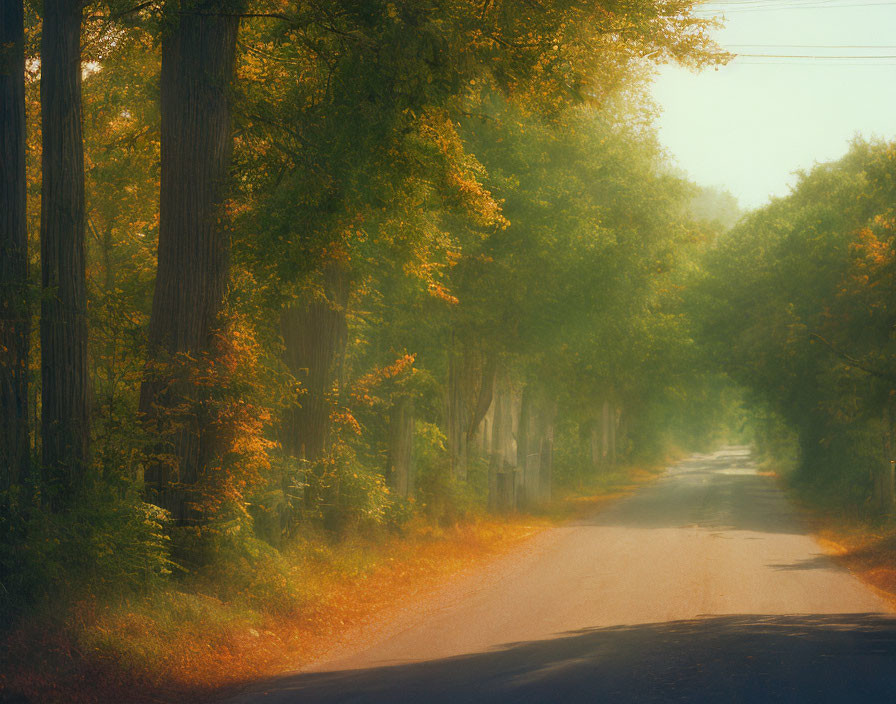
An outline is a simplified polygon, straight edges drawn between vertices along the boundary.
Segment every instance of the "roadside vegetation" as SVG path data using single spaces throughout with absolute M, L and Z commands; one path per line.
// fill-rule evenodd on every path
M 724 62 L 690 0 L 604 3 L 332 2 L 165 0 L 144 3 L 47 1 L 2 3 L 0 258 L 0 606 L 3 695 L 38 701 L 181 699 L 303 658 L 304 649 L 423 583 L 467 566 L 522 537 L 565 491 L 618 483 L 624 467 L 658 460 L 674 445 L 707 440 L 722 427 L 717 401 L 726 391 L 721 376 L 693 376 L 694 344 L 681 310 L 681 285 L 697 256 L 723 229 L 710 213 L 721 199 L 673 173 L 656 141 L 646 86 L 654 63 L 676 61 L 696 68 Z
M 312 657 L 328 638 L 576 511 L 593 510 L 637 474 L 679 450 L 705 450 L 722 441 L 754 442 L 766 462 L 793 466 L 792 483 L 811 505 L 891 530 L 893 511 L 893 316 L 896 147 L 858 140 L 845 159 L 805 174 L 791 195 L 743 217 L 731 195 L 696 186 L 672 168 L 658 143 L 647 88 L 654 65 L 675 61 L 698 69 L 726 62 L 691 0 L 519 3 L 194 0 L 75 2 L 3 2 L 0 86 L 0 351 L 0 688 L 27 701 L 182 700 Z
M 801 175 L 791 194 L 747 215 L 706 254 L 690 292 L 690 311 L 708 358 L 719 361 L 718 369 L 745 388 L 755 445 L 767 468 L 780 474 L 789 485 L 796 500 L 808 509 L 821 535 L 848 566 L 876 586 L 896 594 L 896 495 L 894 491 L 894 462 L 896 458 L 896 310 L 892 293 L 896 284 L 896 143 L 857 139 L 842 160 L 820 165 Z
M 114 702 L 202 701 L 225 695 L 260 679 L 313 662 L 335 647 L 350 646 L 365 625 L 382 623 L 404 606 L 426 597 L 427 593 L 509 551 L 549 527 L 578 516 L 590 515 L 655 477 L 662 464 L 653 467 L 619 466 L 583 481 L 574 489 L 566 489 L 535 512 L 492 515 L 479 511 L 444 526 L 418 515 L 397 531 L 379 529 L 333 533 L 311 527 L 279 551 L 276 559 L 257 562 L 251 581 L 195 573 L 143 591 L 120 591 L 114 595 L 66 594 L 63 610 L 58 603 L 43 605 L 4 637 L 0 667 L 3 689 L 22 698 L 18 701 Z

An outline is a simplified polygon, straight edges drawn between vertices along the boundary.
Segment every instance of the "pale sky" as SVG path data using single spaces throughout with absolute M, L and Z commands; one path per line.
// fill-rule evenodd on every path
M 880 59 L 767 58 L 739 57 L 717 71 L 709 69 L 697 74 L 678 67 L 662 67 L 652 92 L 663 111 L 659 119 L 660 139 L 677 164 L 701 185 L 723 187 L 737 197 L 744 209 L 762 206 L 770 196 L 786 195 L 794 181 L 792 172 L 843 156 L 855 134 L 896 139 L 896 2 L 881 0 L 725 0 L 705 3 L 706 13 L 725 16 L 725 28 L 714 33 L 718 42 L 731 53 L 821 57 L 888 56 Z

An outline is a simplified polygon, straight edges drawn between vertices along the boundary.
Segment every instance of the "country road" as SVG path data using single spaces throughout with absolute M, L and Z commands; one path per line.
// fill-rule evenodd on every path
M 726 448 L 712 455 L 692 457 L 671 467 L 660 479 L 591 518 L 547 531 L 485 569 L 455 581 L 436 594 L 360 634 L 322 663 L 257 685 L 229 702 L 243 704 L 304 702 L 896 702 L 896 620 L 884 602 L 850 574 L 823 555 L 771 478 L 758 475 L 745 448 Z

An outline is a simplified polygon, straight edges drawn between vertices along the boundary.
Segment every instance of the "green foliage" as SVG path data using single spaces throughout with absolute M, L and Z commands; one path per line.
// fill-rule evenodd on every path
M 170 558 L 167 514 L 157 507 L 142 501 L 132 489 L 122 494 L 116 489 L 99 484 L 85 490 L 68 512 L 56 513 L 34 506 L 20 507 L 19 514 L 9 513 L 3 517 L 4 540 L 0 543 L 0 574 L 4 575 L 0 587 L 3 596 L 0 612 L 8 616 L 65 595 L 79 597 L 107 598 L 111 595 L 153 589 L 177 568 Z
M 655 138 L 644 88 L 644 56 L 698 66 L 724 61 L 708 38 L 709 23 L 691 13 L 694 2 L 547 3 L 536 8 L 505 1 L 279 3 L 277 12 L 250 2 L 240 30 L 232 177 L 222 222 L 234 242 L 229 295 L 208 354 L 147 363 L 146 336 L 157 256 L 161 136 L 157 92 L 160 38 L 176 18 L 157 3 L 130 5 L 117 2 L 93 4 L 85 26 L 84 123 L 86 158 L 89 353 L 92 388 L 93 458 L 87 491 L 69 512 L 54 514 L 41 506 L 41 483 L 35 476 L 12 491 L 0 557 L 9 610 L 52 597 L 67 589 L 94 593 L 142 591 L 167 580 L 284 613 L 299 607 L 303 597 L 285 554 L 339 534 L 399 530 L 418 515 L 447 526 L 483 511 L 488 501 L 490 464 L 481 423 L 496 374 L 507 384 L 517 414 L 523 387 L 530 391 L 545 424 L 560 423 L 556 441 L 559 481 L 571 481 L 587 471 L 582 435 L 598 403 L 609 398 L 632 430 L 617 445 L 624 459 L 652 447 L 705 384 L 687 381 L 695 353 L 678 291 L 694 252 L 715 236 L 715 226 L 693 222 L 694 188 L 670 172 Z M 396 410 L 410 400 L 417 492 L 405 498 L 387 484 L 394 477 Z M 310 351 L 291 367 L 282 313 L 310 302 L 327 314 L 296 336 Z M 317 407 L 323 448 L 305 454 L 305 437 L 288 438 L 288 413 Z M 166 413 L 143 419 L 137 415 L 141 383 L 159 384 Z M 29 156 L 30 219 L 39 212 L 39 145 L 31 129 Z M 152 507 L 161 486 L 177 488 L 185 510 L 172 521 Z M 197 445 L 202 467 L 195 477 L 172 462 L 185 438 Z M 29 4 L 29 66 L 39 66 L 34 50 L 40 23 Z M 39 115 L 38 75 L 28 75 L 28 116 Z M 445 410 L 451 379 L 459 379 L 460 412 Z M 458 446 L 466 446 L 464 473 L 456 472 Z M 713 221 L 724 206 L 704 206 Z
M 440 525 L 448 526 L 475 515 L 484 509 L 484 499 L 487 494 L 487 469 L 484 462 L 474 463 L 468 470 L 467 481 L 457 481 L 448 470 L 448 459 L 446 449 L 446 435 L 435 423 L 418 422 L 415 437 L 415 451 L 418 465 L 417 486 L 418 505 L 425 515 Z
M 792 444 L 781 440 L 795 436 L 799 447 L 797 482 L 818 499 L 872 511 L 880 506 L 873 482 L 893 456 L 894 343 L 892 306 L 881 294 L 892 289 L 894 146 L 886 143 L 857 141 L 841 161 L 821 165 L 802 175 L 792 194 L 746 217 L 709 252 L 688 304 L 708 357 L 718 361 L 721 368 L 750 391 L 767 409 L 756 429 L 759 445 L 771 451 L 780 445 L 785 455 L 792 455 Z

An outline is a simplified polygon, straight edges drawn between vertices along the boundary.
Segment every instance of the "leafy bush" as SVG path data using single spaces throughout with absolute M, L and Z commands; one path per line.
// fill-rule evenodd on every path
M 15 529 L 4 532 L 5 539 L 0 542 L 0 593 L 4 599 L 0 603 L 0 612 L 13 613 L 23 608 L 50 600 L 59 593 L 99 596 L 148 589 L 157 584 L 176 567 L 171 560 L 167 532 L 169 518 L 165 511 L 141 500 L 134 490 L 129 491 L 123 496 L 103 485 L 98 485 L 84 492 L 68 511 L 56 513 L 34 506 L 28 507 L 26 515 L 17 518 L 8 513 L 3 519 L 13 529 L 12 522 L 18 521 Z

